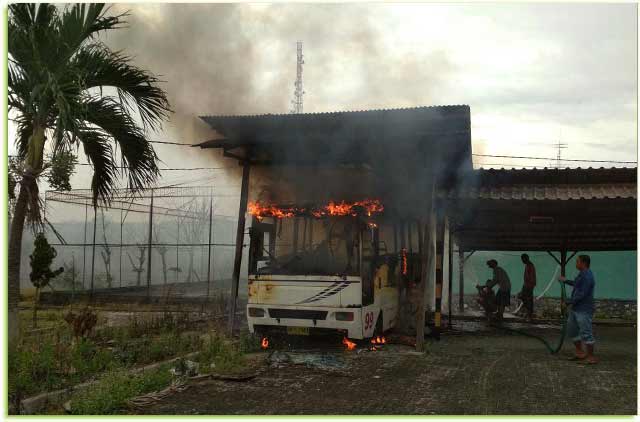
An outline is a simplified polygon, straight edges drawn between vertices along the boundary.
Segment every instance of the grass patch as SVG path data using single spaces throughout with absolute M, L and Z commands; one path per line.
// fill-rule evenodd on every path
M 240 350 L 244 353 L 250 353 L 257 352 L 262 350 L 261 345 L 261 338 L 255 335 L 248 332 L 248 330 L 244 330 L 240 332 L 239 346 Z
M 126 406 L 127 400 L 148 393 L 161 390 L 170 385 L 172 378 L 167 364 L 155 369 L 132 375 L 126 372 L 111 372 L 102 377 L 96 384 L 79 393 L 73 395 L 71 401 L 71 413 L 77 415 L 100 415 L 120 413 Z
M 38 336 L 23 336 L 20 342 L 9 350 L 9 398 L 14 402 L 41 392 L 64 388 L 90 379 L 107 371 L 114 371 L 164 360 L 199 350 L 203 347 L 203 341 L 198 333 L 183 333 L 186 324 L 178 317 L 163 316 L 152 321 L 143 323 L 134 318 L 129 325 L 118 327 L 111 327 L 100 331 L 90 338 L 74 340 L 70 329 L 66 324 Z M 43 317 L 53 319 L 48 313 L 43 312 Z
M 197 361 L 200 365 L 200 373 L 223 372 L 233 372 L 243 368 L 247 363 L 239 346 L 229 341 L 224 337 L 215 333 L 210 333 L 208 337 L 205 341 L 204 347 L 198 356 Z

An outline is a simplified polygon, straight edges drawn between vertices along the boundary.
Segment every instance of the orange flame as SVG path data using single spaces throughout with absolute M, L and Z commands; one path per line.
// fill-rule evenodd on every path
M 257 201 L 251 201 L 248 205 L 248 212 L 259 220 L 265 217 L 285 218 L 289 218 L 297 215 L 310 214 L 317 218 L 325 216 L 348 216 L 346 215 L 356 216 L 363 211 L 368 217 L 373 214 L 382 212 L 384 208 L 378 199 L 366 199 L 365 200 L 349 203 L 344 201 L 337 203 L 331 200 L 328 205 L 317 208 L 289 207 L 281 207 L 271 204 L 262 204 Z
M 269 342 L 267 338 L 265 337 L 263 337 L 261 343 L 261 348 L 263 349 L 267 349 L 269 345 Z
M 386 338 L 383 336 L 377 336 L 373 338 L 372 337 L 371 342 L 372 344 L 379 345 L 386 344 Z
M 344 337 L 342 341 L 342 345 L 343 344 L 348 348 L 346 349 L 351 350 L 355 349 L 356 345 L 356 343 L 350 341 L 348 338 Z
M 407 275 L 407 252 L 406 248 L 402 248 L 401 252 L 402 266 L 402 275 Z

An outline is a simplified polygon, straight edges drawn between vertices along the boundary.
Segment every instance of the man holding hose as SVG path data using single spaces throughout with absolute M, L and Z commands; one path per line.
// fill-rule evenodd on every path
M 598 363 L 594 355 L 594 348 L 595 340 L 592 333 L 592 319 L 594 311 L 594 300 L 595 280 L 593 274 L 590 269 L 590 257 L 587 255 L 579 255 L 576 261 L 576 268 L 579 272 L 578 276 L 572 281 L 563 276 L 559 276 L 559 281 L 574 286 L 570 299 L 567 300 L 565 306 L 568 306 L 567 327 L 567 334 L 572 337 L 575 347 L 575 356 L 570 359 L 575 360 L 590 364 Z M 586 347 L 586 354 L 583 348 L 583 343 Z

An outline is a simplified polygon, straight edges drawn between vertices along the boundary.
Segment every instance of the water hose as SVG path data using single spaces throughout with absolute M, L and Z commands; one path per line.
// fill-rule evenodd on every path
M 554 346 L 547 341 L 544 337 L 529 333 L 523 330 L 501 326 L 501 325 L 492 324 L 492 326 L 503 330 L 535 339 L 543 343 L 551 354 L 556 354 L 561 350 L 566 334 L 566 309 L 564 305 L 566 298 L 566 286 L 563 281 L 561 284 L 561 316 L 562 322 L 560 336 L 557 345 Z M 555 279 L 557 273 L 560 267 L 558 266 L 551 281 L 537 299 L 539 299 L 548 291 Z M 470 268 L 473 278 L 475 278 L 477 284 L 479 284 L 477 276 L 473 267 L 471 264 Z M 516 311 L 520 309 L 521 304 Z
M 560 337 L 559 337 L 557 345 L 554 346 L 547 341 L 544 337 L 529 333 L 523 330 L 506 327 L 495 324 L 491 326 L 521 335 L 533 338 L 542 342 L 551 354 L 556 354 L 561 350 L 566 334 L 566 309 L 564 305 L 566 297 L 566 287 L 564 281 L 561 284 L 561 315 L 562 321 Z

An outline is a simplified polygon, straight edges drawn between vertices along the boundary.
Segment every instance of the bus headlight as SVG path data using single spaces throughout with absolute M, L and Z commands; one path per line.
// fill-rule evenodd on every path
M 335 319 L 338 321 L 353 321 L 354 319 L 354 313 L 352 312 L 336 312 L 335 315 Z
M 250 317 L 264 317 L 265 315 L 265 311 L 261 308 L 249 308 L 248 313 Z

